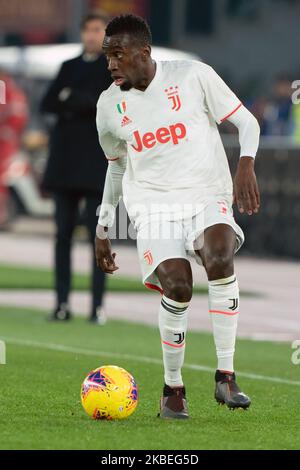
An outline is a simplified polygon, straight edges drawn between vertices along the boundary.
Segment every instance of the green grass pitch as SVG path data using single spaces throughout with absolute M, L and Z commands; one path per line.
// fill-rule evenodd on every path
M 236 366 L 238 371 L 287 380 L 295 383 L 284 383 L 274 380 L 260 380 L 241 375 L 239 381 L 242 389 L 252 397 L 253 403 L 249 411 L 230 411 L 225 407 L 218 406 L 213 399 L 213 372 L 209 370 L 198 370 L 191 365 L 196 364 L 214 368 L 215 362 L 212 335 L 190 332 L 188 336 L 184 377 L 187 389 L 191 419 L 183 422 L 162 421 L 157 418 L 158 404 L 163 382 L 159 336 L 157 329 L 127 322 L 109 322 L 105 328 L 91 326 L 83 319 L 76 319 L 69 324 L 57 324 L 47 323 L 43 312 L 0 307 L 0 339 L 6 340 L 7 352 L 7 364 L 0 367 L 0 449 L 119 449 L 170 450 L 229 449 L 300 449 L 300 418 L 299 407 L 300 385 L 300 366 L 291 365 L 291 345 L 238 340 Z M 89 371 L 104 364 L 115 364 L 123 367 L 133 374 L 139 385 L 139 405 L 135 414 L 126 421 L 118 422 L 99 422 L 90 420 L 82 409 L 80 401 L 80 384 Z
M 54 287 L 54 277 L 53 272 L 45 268 L 35 268 L 23 266 L 16 266 L 0 265 L 0 283 L 1 289 L 9 289 L 13 290 L 17 289 L 26 290 L 52 290 Z M 157 292 L 150 289 L 146 289 L 140 279 L 122 276 L 107 276 L 107 287 L 110 292 L 124 292 L 150 294 L 157 295 Z M 73 288 L 76 291 L 90 291 L 90 278 L 88 275 L 75 273 L 72 280 Z M 206 285 L 195 285 L 193 289 L 193 294 L 203 295 L 207 295 L 208 290 Z M 256 292 L 241 291 L 241 296 L 256 297 L 262 295 Z

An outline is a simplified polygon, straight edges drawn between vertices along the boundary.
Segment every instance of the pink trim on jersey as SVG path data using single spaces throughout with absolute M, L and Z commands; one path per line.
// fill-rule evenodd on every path
M 145 283 L 145 286 L 149 289 L 156 290 L 160 292 L 161 294 L 162 295 L 163 295 L 163 291 L 159 286 L 149 283 Z
M 107 160 L 111 162 L 119 160 L 119 158 L 115 158 L 113 159 L 107 158 Z
M 221 118 L 221 122 L 224 122 L 225 121 L 237 111 L 242 105 L 242 103 L 240 103 L 233 111 L 222 119 Z
M 162 340 L 162 343 L 169 346 L 176 348 L 181 348 L 186 345 L 184 344 L 186 343 L 183 343 L 179 345 L 175 345 L 168 342 Z
M 230 316 L 239 314 L 238 310 L 237 312 L 219 311 L 221 310 L 209 310 L 209 313 L 219 314 L 228 315 Z

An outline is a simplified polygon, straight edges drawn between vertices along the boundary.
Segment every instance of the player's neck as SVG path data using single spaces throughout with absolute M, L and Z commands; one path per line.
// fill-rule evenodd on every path
M 145 70 L 145 75 L 141 80 L 135 87 L 137 89 L 141 91 L 145 91 L 148 87 L 154 78 L 156 74 L 157 65 L 156 62 L 151 59 L 147 66 Z

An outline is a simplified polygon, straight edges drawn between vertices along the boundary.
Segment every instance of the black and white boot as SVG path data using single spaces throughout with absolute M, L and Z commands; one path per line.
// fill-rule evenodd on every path
M 235 373 L 230 373 L 224 372 L 217 370 L 215 376 L 216 385 L 215 390 L 215 398 L 218 403 L 223 405 L 225 404 L 231 409 L 241 408 L 245 409 L 249 408 L 251 402 L 250 398 L 241 391 L 236 382 L 236 378 Z

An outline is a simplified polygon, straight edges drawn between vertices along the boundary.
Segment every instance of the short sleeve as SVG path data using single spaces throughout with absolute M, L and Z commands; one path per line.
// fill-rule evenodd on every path
M 230 117 L 232 115 L 242 106 L 241 102 L 231 89 L 227 85 L 212 67 L 201 63 L 198 69 L 198 74 L 204 94 L 207 108 L 217 123 L 220 124 Z
M 109 119 L 107 115 L 105 101 L 102 93 L 99 99 L 97 106 L 97 114 L 96 121 L 99 139 L 100 144 L 105 154 L 106 158 L 110 161 L 114 161 L 127 156 L 127 143 L 123 140 L 120 139 L 115 136 L 110 128 L 109 123 Z

